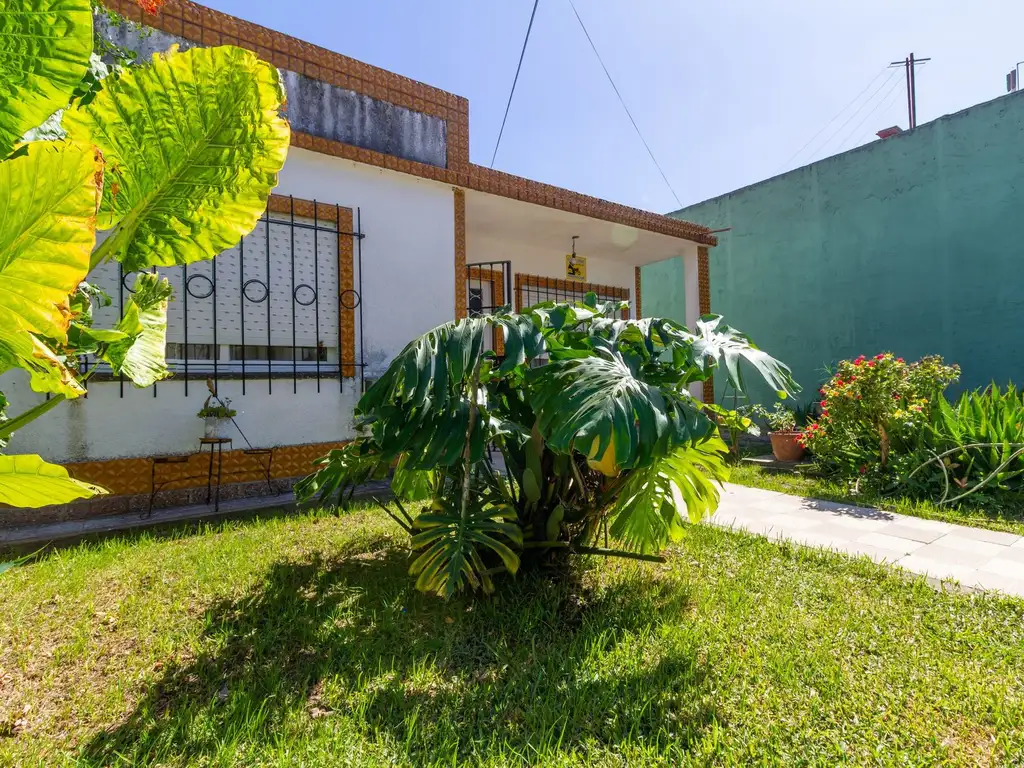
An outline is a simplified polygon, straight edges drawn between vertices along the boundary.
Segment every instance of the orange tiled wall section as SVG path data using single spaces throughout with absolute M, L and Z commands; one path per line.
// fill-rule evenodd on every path
M 698 284 L 699 312 L 701 316 L 711 313 L 710 299 L 709 248 L 705 246 L 698 246 Z M 714 403 L 714 385 L 713 377 L 703 382 L 703 399 L 705 403 Z
M 641 274 L 641 269 L 638 265 L 635 269 L 635 297 L 633 302 L 635 318 L 639 319 L 643 317 L 642 310 Z
M 353 211 L 349 208 L 342 208 L 339 213 L 338 229 L 339 279 L 339 337 L 343 377 L 352 377 L 356 375 L 355 355 L 356 343 L 356 327 L 355 310 L 360 299 L 355 290 L 354 263 L 354 239 L 352 235 L 344 234 L 353 232 Z
M 72 477 L 104 487 L 113 495 L 149 494 L 151 490 L 152 461 L 145 457 L 79 462 L 65 465 Z M 275 479 L 288 479 L 307 475 L 312 469 L 313 462 L 333 448 L 343 446 L 342 442 L 275 447 L 271 467 L 271 476 Z M 210 455 L 205 451 L 201 454 L 190 455 L 186 463 L 157 465 L 157 482 L 166 484 L 162 487 L 167 490 L 206 486 Z M 223 452 L 222 484 L 263 481 L 265 477 L 258 461 L 266 462 L 266 457 L 248 456 L 241 449 Z M 216 458 L 214 468 L 216 474 Z
M 454 186 L 454 229 L 455 251 L 454 255 L 455 275 L 455 320 L 466 318 L 468 312 L 467 303 L 468 299 L 466 281 L 466 217 L 465 190 Z

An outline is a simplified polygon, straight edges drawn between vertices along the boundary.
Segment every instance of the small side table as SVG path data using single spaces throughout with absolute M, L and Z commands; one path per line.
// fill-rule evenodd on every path
M 224 445 L 228 446 L 230 451 L 233 440 L 231 438 L 215 437 L 209 438 L 205 437 L 200 439 L 200 455 L 208 445 L 210 449 L 210 455 L 208 469 L 208 482 L 206 504 L 210 503 L 213 488 L 214 466 L 214 458 L 215 452 L 217 457 L 216 490 L 214 497 L 214 512 L 219 511 L 219 498 L 222 472 L 223 450 Z
M 155 496 L 163 487 L 171 483 L 197 479 L 201 476 L 183 476 L 179 475 L 166 479 L 158 481 L 158 469 L 168 467 L 189 464 L 190 454 L 174 454 L 170 455 L 156 456 L 151 458 L 151 487 L 147 510 L 139 516 L 145 519 L 152 515 Z
M 260 472 L 264 476 L 269 491 L 273 494 L 274 490 L 272 479 L 272 465 L 274 452 L 273 448 L 247 448 L 242 451 L 243 455 L 253 458 L 258 467 Z M 265 457 L 266 462 L 262 461 Z

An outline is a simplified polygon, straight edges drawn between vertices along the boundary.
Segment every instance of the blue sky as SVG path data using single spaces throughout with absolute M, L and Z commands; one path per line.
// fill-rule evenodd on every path
M 1024 57 L 1024 3 L 1007 1 L 970 3 L 955 0 L 861 0 L 855 3 L 827 3 L 816 0 L 697 2 L 678 0 L 575 0 L 576 6 L 642 131 L 683 204 L 691 204 L 874 139 L 874 132 L 892 124 L 907 125 L 902 69 L 891 81 L 884 65 L 911 52 L 934 59 L 918 72 L 918 123 L 1003 94 L 1005 73 Z M 489 165 L 533 0 L 343 0 L 334 3 L 300 0 L 204 0 L 210 6 L 469 98 L 471 160 Z M 541 0 L 495 168 L 653 211 L 668 212 L 679 207 L 631 127 L 578 25 L 567 0 Z M 862 91 L 863 95 L 803 152 L 785 164 L 816 133 Z

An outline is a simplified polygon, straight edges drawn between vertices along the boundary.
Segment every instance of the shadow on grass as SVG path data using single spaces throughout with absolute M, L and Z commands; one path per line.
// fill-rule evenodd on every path
M 386 550 L 333 561 L 278 562 L 258 587 L 240 599 L 216 604 L 209 609 L 199 656 L 168 666 L 121 725 L 94 736 L 80 755 L 86 765 L 205 762 L 246 748 L 298 738 L 315 740 L 320 727 L 348 729 L 359 740 L 385 740 L 414 764 L 468 757 L 495 748 L 527 757 L 546 750 L 566 750 L 584 742 L 612 747 L 634 741 L 654 750 L 685 749 L 714 718 L 700 663 L 688 655 L 659 647 L 657 629 L 663 618 L 686 611 L 690 598 L 681 586 L 641 572 L 618 579 L 616 585 L 592 593 L 571 578 L 555 581 L 536 575 L 509 582 L 491 600 L 469 597 L 445 603 L 412 590 L 406 552 Z M 627 636 L 636 644 L 638 635 L 644 643 L 608 664 L 608 657 Z

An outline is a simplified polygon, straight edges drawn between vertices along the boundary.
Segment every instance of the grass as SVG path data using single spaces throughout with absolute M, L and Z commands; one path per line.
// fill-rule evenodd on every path
M 979 495 L 966 499 L 957 505 L 940 506 L 932 502 L 899 495 L 885 496 L 855 492 L 848 482 L 809 475 L 770 471 L 747 462 L 741 462 L 730 469 L 730 481 L 742 485 L 812 498 L 883 508 L 890 511 L 911 516 L 1014 533 L 1024 535 L 1024 503 Z
M 462 597 L 449 603 L 413 591 L 402 533 L 380 513 L 364 510 L 339 518 L 324 513 L 227 523 L 177 534 L 141 534 L 54 552 L 0 577 L 1 765 L 375 766 L 530 765 L 558 766 L 685 765 L 1018 765 L 1024 762 L 1024 603 L 1007 598 L 944 592 L 872 563 L 704 526 L 694 528 L 663 564 L 583 559 L 574 577 L 556 581 L 531 576 L 504 582 L 492 599 Z

